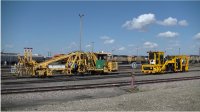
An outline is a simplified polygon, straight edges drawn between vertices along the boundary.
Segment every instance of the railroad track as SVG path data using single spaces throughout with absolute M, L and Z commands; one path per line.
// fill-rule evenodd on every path
M 37 77 L 31 78 L 25 78 L 17 77 L 14 79 L 10 79 L 6 80 L 2 79 L 1 84 L 4 85 L 8 85 L 23 84 L 38 83 L 42 83 L 57 82 L 74 81 L 91 80 L 103 79 L 114 78 L 121 78 L 130 77 L 131 73 L 132 72 L 121 72 L 123 73 L 118 74 L 120 73 L 107 74 L 99 75 L 74 75 L 70 76 L 62 75 L 58 75 L 50 77 L 44 78 L 35 78 Z M 140 73 L 134 73 L 135 76 L 148 76 L 153 75 L 151 76 L 162 75 L 160 74 L 148 74 L 148 75 Z M 199 72 L 200 70 L 191 70 L 188 72 Z M 167 74 L 173 74 L 173 72 L 169 73 L 164 73 Z M 177 72 L 180 73 L 184 73 L 182 72 Z M 21 80 L 22 79 L 24 80 Z
M 1 79 L 4 80 L 8 80 L 23 79 L 38 78 L 42 78 L 40 77 L 35 76 L 35 77 L 29 75 L 25 76 L 15 76 L 11 74 L 7 74 L 6 76 L 4 75 L 1 76 Z M 78 75 L 79 74 L 73 75 L 60 74 L 56 74 L 52 76 L 50 76 L 50 78 L 52 78 L 56 77 L 54 78 L 59 77 L 64 77 L 68 76 L 66 77 L 79 76 L 97 76 L 97 74 L 93 75 L 89 74 L 86 74 L 82 75 L 84 74 Z M 122 73 L 131 73 L 131 70 L 123 70 L 125 71 L 121 71 L 105 74 L 99 74 L 103 76 L 108 75 L 114 75 Z M 48 78 L 48 77 L 44 77 L 44 78 Z M 10 75 L 12 76 L 7 76 Z
M 3 89 L 1 90 L 1 94 L 12 94 L 23 93 L 40 92 L 54 91 L 69 90 L 86 89 L 99 88 L 103 88 L 114 87 L 127 86 L 131 84 L 131 82 L 129 81 L 121 81 L 119 82 L 113 82 L 105 83 L 93 84 L 77 85 L 73 85 L 59 86 L 43 87 L 27 88 L 23 88 L 7 89 Z M 177 81 L 194 80 L 200 79 L 200 76 L 195 76 L 191 77 L 186 77 L 174 78 L 162 79 L 146 80 L 136 81 L 134 82 L 136 86 L 137 85 L 148 84 L 157 83 L 172 82 Z
M 3 74 L 5 73 L 1 74 L 1 80 L 9 80 L 24 79 L 29 79 L 42 78 L 40 77 L 32 77 L 28 75 L 26 76 L 15 76 L 11 74 Z M 121 69 L 117 72 L 110 73 L 105 75 L 104 73 L 102 76 L 110 75 L 114 75 L 122 73 L 130 73 L 134 70 L 129 66 L 121 66 Z M 63 77 L 61 78 L 68 76 L 66 77 L 71 77 L 70 75 L 58 74 L 51 76 L 51 78 L 54 77 L 52 78 Z M 85 74 L 83 75 L 71 75 L 75 77 L 78 76 L 95 76 L 97 75 Z M 142 75 L 142 73 L 137 72 L 141 70 L 136 69 L 137 73 L 134 74 L 138 76 Z M 200 71 L 200 70 L 189 70 L 189 72 L 193 72 Z M 154 75 L 160 75 L 158 74 L 152 74 Z M 164 73 L 166 74 L 170 73 L 169 71 L 168 73 Z M 150 75 L 151 75 L 151 74 L 147 74 Z M 129 69 L 126 69 L 127 68 Z
M 115 78 L 121 78 L 130 77 L 131 73 L 129 72 L 124 72 L 120 74 L 114 74 L 98 75 L 83 75 L 75 76 L 77 75 L 69 76 L 63 75 L 48 77 L 50 78 L 27 78 L 29 79 L 19 81 L 18 79 L 25 79 L 23 78 L 17 78 L 17 79 L 12 81 L 12 80 L 8 79 L 10 80 L 2 80 L 1 83 L 3 85 L 10 85 L 23 84 L 38 83 L 42 83 L 57 82 L 74 81 L 92 80 L 102 79 Z M 146 75 L 141 73 L 136 73 L 133 75 L 138 76 L 148 76 L 153 75 L 151 76 L 159 75 L 161 74 L 150 74 Z M 196 72 L 200 71 L 200 70 L 191 70 L 188 72 Z M 173 72 L 171 73 L 165 73 L 168 74 L 172 74 Z M 183 72 L 178 72 L 181 73 Z
M 62 77 L 58 77 L 42 78 L 44 79 L 40 78 L 39 78 L 35 80 L 31 80 L 13 81 L 8 80 L 8 82 L 4 81 L 1 81 L 1 84 L 4 85 L 10 85 L 23 84 L 38 83 L 42 83 L 57 82 L 75 81 L 90 80 L 104 79 L 113 78 L 117 78 L 130 77 L 131 75 L 131 73 L 124 73 L 120 74 L 114 74 L 110 75 L 112 74 L 106 75 L 98 75 L 82 76 L 73 76 L 69 77 L 69 76 Z
M 36 76 L 34 77 L 27 74 L 28 75 L 20 76 L 14 76 L 14 75 L 10 73 L 10 68 L 6 68 L 5 70 L 5 67 L 3 71 L 1 70 L 2 75 L 1 73 L 1 79 L 4 80 L 20 79 L 35 78 L 40 78 L 42 77 L 38 77 Z M 132 70 L 131 66 L 130 65 L 127 65 L 123 66 L 119 66 L 119 68 L 118 72 L 113 72 L 108 74 L 118 74 L 122 72 L 126 73 L 130 73 Z M 50 77 L 64 77 L 69 76 L 71 75 L 60 74 L 56 74 Z M 74 75 L 75 76 L 84 76 L 82 74 L 80 75 L 76 75 L 78 74 Z M 86 76 L 91 75 L 89 74 L 83 74 Z

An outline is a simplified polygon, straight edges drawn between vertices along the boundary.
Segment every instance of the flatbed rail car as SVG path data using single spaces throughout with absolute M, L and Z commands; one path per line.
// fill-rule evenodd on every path
M 151 50 L 150 52 L 146 52 L 149 53 L 149 64 L 143 64 L 142 67 L 142 73 L 149 74 L 161 73 L 172 72 L 183 72 L 188 71 L 189 63 L 189 57 L 185 55 L 180 55 L 168 56 L 164 57 L 164 52 L 156 51 L 152 52 Z

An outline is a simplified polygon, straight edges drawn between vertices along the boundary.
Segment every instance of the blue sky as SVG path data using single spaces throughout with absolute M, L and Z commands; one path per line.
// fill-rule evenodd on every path
M 146 2 L 148 1 L 138 2 L 134 1 L 130 2 L 72 2 L 65 1 L 59 2 L 40 2 L 36 1 L 28 2 L 21 1 L 13 2 L 3 1 L 1 4 L 1 22 L 2 26 L 1 43 L 1 50 L 8 52 L 12 52 L 23 53 L 23 47 L 32 47 L 34 53 L 45 55 L 47 55 L 49 51 L 53 54 L 64 53 L 70 52 L 79 49 L 80 27 L 80 22 L 79 13 L 84 14 L 83 21 L 83 36 L 82 49 L 85 51 L 91 51 L 91 42 L 94 42 L 94 47 L 95 51 L 101 51 L 112 52 L 115 54 L 137 55 L 137 49 L 139 49 L 139 55 L 145 55 L 147 50 L 160 50 L 165 51 L 169 54 L 178 54 L 178 49 L 180 48 L 182 54 L 198 54 L 200 46 L 200 12 L 199 14 L 200 6 L 200 2 L 196 1 L 190 2 L 173 2 L 169 1 L 163 2 Z

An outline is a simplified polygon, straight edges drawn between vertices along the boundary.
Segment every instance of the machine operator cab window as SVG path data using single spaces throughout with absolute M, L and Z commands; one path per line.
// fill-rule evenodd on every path
M 160 64 L 164 64 L 164 55 L 162 53 L 160 56 Z
M 162 52 L 150 52 L 152 51 L 148 52 L 149 54 L 149 64 L 153 64 L 151 65 L 158 64 L 163 64 L 164 62 L 164 53 Z
M 151 64 L 155 64 L 154 55 L 154 53 L 153 52 L 149 52 L 149 63 Z
M 97 58 L 99 59 L 97 60 L 107 60 L 107 55 L 105 54 L 98 54 Z
M 104 69 L 105 64 L 106 66 L 107 58 L 107 54 L 99 53 L 97 54 L 96 55 L 98 60 L 96 60 L 96 69 Z

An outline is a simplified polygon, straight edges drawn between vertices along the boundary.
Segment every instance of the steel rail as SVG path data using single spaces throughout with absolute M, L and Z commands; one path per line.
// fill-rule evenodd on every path
M 37 78 L 41 78 L 42 80 L 42 77 L 32 76 L 29 75 L 25 76 L 14 76 L 10 77 L 6 76 L 1 76 L 1 79 L 4 80 L 9 80 L 22 79 Z M 61 74 L 57 74 L 49 77 L 66 77 L 67 75 L 67 77 L 76 76 L 92 76 L 99 75 L 97 74 L 92 75 L 90 74 L 86 74 L 76 75 L 78 74 L 71 75 Z M 122 71 L 114 72 L 106 74 L 100 74 L 101 75 L 112 75 L 124 73 L 131 73 L 131 69 L 130 71 Z M 48 77 L 44 77 L 44 78 L 48 78 Z
M 121 81 L 119 82 L 113 82 L 105 83 L 93 84 L 77 85 L 73 85 L 59 86 L 43 87 L 27 88 L 23 88 L 7 89 L 3 89 L 1 90 L 1 94 L 11 94 L 24 93 L 39 92 L 56 91 L 65 90 L 69 90 L 86 89 L 99 88 L 112 87 L 127 86 L 131 84 L 131 82 L 129 81 Z M 200 76 L 196 76 L 192 77 L 185 77 L 175 78 L 161 79 L 147 80 L 135 81 L 135 85 L 150 84 L 155 83 L 172 82 L 177 81 L 194 80 L 200 79 Z
M 131 72 L 123 72 L 118 74 L 117 74 L 95 75 L 76 75 L 70 76 L 60 75 L 56 77 L 42 78 L 33 78 L 35 79 L 39 79 L 37 80 L 26 80 L 18 81 L 14 82 L 9 80 L 6 82 L 5 80 L 1 81 L 1 84 L 4 85 L 22 84 L 38 83 L 42 83 L 57 82 L 71 81 L 75 81 L 92 80 L 102 79 L 113 78 L 123 78 L 131 76 Z M 155 75 L 153 76 L 157 75 L 161 75 L 159 74 L 148 74 L 148 75 L 140 73 L 133 73 L 133 75 L 138 76 L 142 76 L 146 77 L 144 76 Z M 200 71 L 200 70 L 191 70 L 188 72 L 196 72 Z M 164 73 L 167 74 L 173 74 L 171 73 Z M 180 73 L 184 73 L 182 72 L 177 72 Z M 16 79 L 20 79 L 22 78 L 18 78 Z

